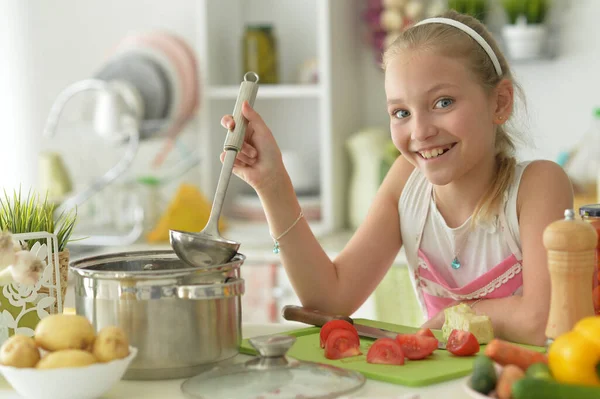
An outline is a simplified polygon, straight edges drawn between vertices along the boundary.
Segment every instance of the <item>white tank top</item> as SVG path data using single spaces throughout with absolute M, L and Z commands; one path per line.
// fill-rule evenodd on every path
M 492 222 L 479 224 L 472 229 L 470 227 L 471 217 L 457 228 L 449 228 L 438 210 L 432 194 L 432 185 L 418 169 L 414 170 L 407 181 L 399 201 L 399 209 L 402 238 L 412 281 L 414 285 L 414 273 L 418 264 L 417 254 L 419 247 L 425 253 L 445 280 L 449 282 L 454 281 L 457 287 L 465 285 L 488 271 L 513 254 L 521 261 L 521 251 L 519 227 L 517 213 L 517 196 L 522 174 L 529 162 L 523 162 L 516 165 L 514 178 L 505 195 L 503 211 L 511 240 L 507 240 L 505 235 L 501 230 L 501 224 L 498 217 Z M 455 256 L 455 245 L 459 252 L 458 257 L 461 265 L 459 269 L 452 269 L 451 264 Z M 422 238 L 419 237 L 423 225 Z M 424 226 L 422 220 L 427 217 Z

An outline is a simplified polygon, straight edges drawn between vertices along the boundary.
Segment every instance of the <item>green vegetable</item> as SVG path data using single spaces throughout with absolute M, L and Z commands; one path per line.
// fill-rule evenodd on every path
M 552 381 L 526 377 L 512 384 L 512 399 L 596 399 L 600 398 L 600 387 L 596 387 L 568 384 L 564 384 Z
M 497 382 L 497 376 L 493 361 L 489 357 L 482 355 L 476 357 L 473 363 L 473 372 L 471 378 L 471 387 L 476 391 L 486 395 L 490 392 L 495 389 Z
M 445 321 L 442 327 L 442 331 L 444 340 L 447 340 L 453 329 L 471 332 L 477 339 L 480 344 L 484 344 L 489 342 L 494 338 L 494 334 L 491 319 L 486 315 L 478 315 L 472 310 L 470 306 L 464 303 L 459 303 L 461 304 L 444 309 Z
M 531 378 L 552 381 L 554 380 L 548 365 L 544 363 L 535 363 L 527 368 L 526 372 L 526 376 Z

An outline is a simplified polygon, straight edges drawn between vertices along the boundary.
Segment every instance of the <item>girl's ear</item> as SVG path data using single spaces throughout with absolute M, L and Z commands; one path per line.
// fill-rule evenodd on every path
M 512 112 L 514 100 L 514 87 L 511 81 L 507 79 L 502 79 L 497 85 L 494 91 L 493 98 L 493 102 L 494 110 L 493 108 L 494 122 L 496 124 L 502 124 L 508 120 Z

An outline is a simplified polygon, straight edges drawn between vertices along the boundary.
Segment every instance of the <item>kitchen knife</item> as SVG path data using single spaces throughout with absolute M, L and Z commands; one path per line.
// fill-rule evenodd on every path
M 332 315 L 315 310 L 308 309 L 298 306 L 288 305 L 283 308 L 282 313 L 284 319 L 291 321 L 296 321 L 320 327 L 329 321 L 337 319 L 344 320 L 354 325 L 357 331 L 359 336 L 376 339 L 379 338 L 390 338 L 394 339 L 400 333 L 384 329 L 357 324 L 356 324 L 352 318 L 345 316 Z M 438 349 L 446 349 L 446 343 L 438 341 Z

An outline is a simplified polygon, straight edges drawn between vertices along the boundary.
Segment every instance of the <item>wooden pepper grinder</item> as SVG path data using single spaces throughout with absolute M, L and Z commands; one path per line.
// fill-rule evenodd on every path
M 543 234 L 543 243 L 547 250 L 548 265 L 551 279 L 551 299 L 548 323 L 546 328 L 547 346 L 553 342 L 555 338 L 564 333 L 570 331 L 576 322 L 585 317 L 594 315 L 594 310 L 592 296 L 592 280 L 596 262 L 595 257 L 598 238 L 597 233 L 590 223 L 575 219 L 573 210 L 569 209 L 565 211 L 565 218 L 554 222 L 547 226 Z

